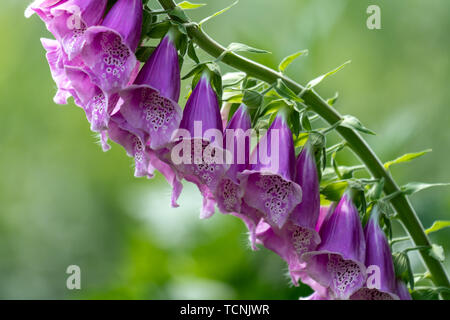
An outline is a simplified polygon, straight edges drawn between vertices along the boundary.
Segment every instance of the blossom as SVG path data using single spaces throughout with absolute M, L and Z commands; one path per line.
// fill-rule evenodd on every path
M 51 20 L 53 16 L 51 13 L 51 9 L 59 5 L 68 1 L 69 0 L 35 0 L 26 8 L 25 13 L 24 13 L 26 18 L 27 18 L 31 17 L 35 12 L 44 22 L 47 22 Z
M 304 253 L 303 258 L 306 262 L 306 271 L 309 276 L 323 286 L 330 289 L 330 293 L 334 298 L 341 299 L 347 299 L 364 285 L 365 280 L 366 270 L 364 263 L 366 249 L 364 236 L 357 209 L 353 203 L 349 192 L 346 192 L 341 199 L 336 208 L 330 217 L 326 218 L 320 230 L 321 242 L 315 251 Z
M 118 113 L 114 113 L 111 117 L 108 130 L 108 135 L 111 140 L 123 146 L 127 153 L 127 155 L 135 159 L 135 177 L 146 177 L 150 178 L 153 176 L 149 169 L 150 167 L 150 160 L 146 152 L 146 147 L 143 140 L 144 134 L 141 130 L 129 126 L 125 119 Z
M 247 205 L 256 209 L 262 213 L 267 223 L 281 229 L 288 219 L 294 208 L 301 202 L 302 196 L 302 191 L 300 186 L 294 182 L 295 172 L 295 155 L 292 134 L 286 122 L 284 115 L 278 115 L 273 122 L 266 133 L 260 140 L 251 156 L 249 168 L 239 174 L 240 178 L 245 190 L 245 193 L 243 198 Z
M 139 129 L 146 133 L 144 143 L 149 145 L 153 149 L 160 149 L 170 142 L 173 133 L 179 126 L 182 115 L 181 109 L 177 103 L 180 93 L 180 71 L 177 51 L 172 33 L 169 32 L 162 40 L 142 69 L 135 80 L 134 84 L 119 92 L 123 102 L 120 107 L 120 112 L 129 124 L 135 128 Z
M 241 213 L 241 202 L 244 191 L 238 177 L 238 173 L 244 171 L 249 162 L 251 131 L 251 121 L 247 107 L 242 103 L 229 122 L 224 132 L 223 145 L 225 149 L 229 152 L 230 161 L 228 170 L 219 183 L 215 191 L 215 195 L 219 209 L 224 213 Z
M 139 64 L 134 53 L 136 50 L 140 40 L 142 25 L 143 6 L 141 0 L 118 0 L 108 13 L 100 26 L 93 26 L 86 29 L 80 55 L 84 63 L 88 68 L 92 82 L 108 94 L 116 93 L 125 87 L 129 82 L 134 69 Z
M 356 300 L 395 300 L 399 298 L 396 294 L 396 282 L 394 269 L 391 252 L 387 239 L 383 231 L 379 225 L 379 207 L 375 206 L 372 210 L 371 216 L 364 230 L 366 242 L 366 253 L 365 264 L 369 271 L 373 272 L 373 275 L 368 278 L 368 285 L 365 287 L 360 289 L 351 296 L 351 299 Z M 373 277 L 374 281 L 370 281 Z
M 46 24 L 48 29 L 60 43 L 69 60 L 74 59 L 79 53 L 83 44 L 84 39 L 83 35 L 87 28 L 99 24 L 101 21 L 105 12 L 107 0 L 80 0 L 52 1 L 47 0 L 39 3 L 34 3 L 29 6 L 26 12 L 26 16 L 35 11 Z
M 174 146 L 171 151 L 170 160 L 182 178 L 197 185 L 203 197 L 203 204 L 200 218 L 208 218 L 214 214 L 216 200 L 213 193 L 216 188 L 219 181 L 227 169 L 227 167 L 223 162 L 222 134 L 223 130 L 217 95 L 211 85 L 208 73 L 204 72 L 201 76 L 190 96 L 183 111 L 183 116 L 181 121 L 179 130 L 174 134 Z
M 128 156 L 133 157 L 135 161 L 135 177 L 142 177 L 153 178 L 155 170 L 158 170 L 166 179 L 173 188 L 171 203 L 172 207 L 178 207 L 177 201 L 182 189 L 182 185 L 172 167 L 163 161 L 158 153 L 150 148 L 149 146 L 144 144 L 143 140 L 145 136 L 144 132 L 129 125 L 119 112 L 115 112 L 111 117 L 109 128 L 107 131 L 109 138 L 115 142 L 123 146 L 126 151 Z
M 88 120 L 91 125 L 91 130 L 95 132 L 101 132 L 107 130 L 109 126 L 110 115 L 115 108 L 119 99 L 118 94 L 108 95 L 91 81 L 89 74 L 79 67 L 66 66 L 65 69 L 66 75 L 70 82 L 71 87 L 69 90 L 74 98 L 76 104 L 84 109 Z
M 303 201 L 295 207 L 287 222 L 281 229 L 271 227 L 267 224 L 261 221 L 258 227 L 256 237 L 258 242 L 262 243 L 265 247 L 275 252 L 288 263 L 289 271 L 294 285 L 298 285 L 299 278 L 305 283 L 309 281 L 305 272 L 305 265 L 302 256 L 304 253 L 314 250 L 320 242 L 320 238 L 316 227 L 320 212 L 327 212 L 329 208 L 320 208 L 320 202 L 319 183 L 317 170 L 311 145 L 307 144 L 299 155 L 296 164 L 296 173 L 295 182 L 301 186 Z
M 56 104 L 66 104 L 69 98 L 73 92 L 73 88 L 70 82 L 70 80 L 67 76 L 65 70 L 65 66 L 79 67 L 83 65 L 82 61 L 76 59 L 69 61 L 68 57 L 57 40 L 41 38 L 41 42 L 43 46 L 46 51 L 46 56 L 50 69 L 52 77 L 57 87 L 57 92 L 53 99 Z

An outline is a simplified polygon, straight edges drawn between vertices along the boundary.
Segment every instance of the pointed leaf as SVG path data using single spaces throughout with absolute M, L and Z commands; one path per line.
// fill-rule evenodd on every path
M 368 134 L 375 135 L 375 132 L 363 126 L 361 122 L 356 117 L 349 115 L 344 115 L 341 124 L 340 122 L 340 126 L 341 126 L 357 130 L 364 133 Z
M 431 149 L 428 149 L 423 151 L 415 153 L 408 153 L 401 156 L 391 161 L 386 162 L 383 166 L 387 169 L 389 169 L 389 167 L 395 164 L 403 163 L 404 162 L 408 162 L 412 160 L 420 157 L 432 151 Z
M 191 41 L 190 40 L 188 46 L 187 51 L 188 55 L 195 63 L 199 64 L 200 61 L 196 53 L 195 46 L 194 48 L 194 43 Z
M 184 1 L 182 2 L 177 4 L 177 6 L 185 10 L 195 9 L 206 5 L 207 4 L 201 3 L 197 3 L 199 4 L 188 2 L 190 1 Z
M 239 43 L 232 43 L 227 47 L 227 51 L 232 52 L 242 52 L 261 53 L 270 53 L 270 52 L 265 50 L 252 47 L 245 44 Z
M 307 55 L 308 54 L 308 50 L 303 50 L 298 52 L 297 52 L 284 58 L 279 65 L 278 69 L 279 69 L 280 73 L 281 71 L 283 74 L 286 69 L 294 60 L 303 55 Z
M 324 195 L 327 200 L 334 201 L 339 201 L 348 186 L 348 182 L 346 181 L 337 181 L 339 182 L 334 182 L 327 185 L 321 190 L 321 194 Z
M 274 88 L 279 95 L 290 100 L 297 102 L 303 102 L 303 99 L 302 99 L 295 94 L 281 79 L 278 79 Z
M 444 221 L 440 220 L 442 221 L 435 221 L 431 227 L 425 230 L 425 233 L 428 234 L 438 231 L 445 228 L 450 227 L 450 221 Z
M 403 193 L 407 195 L 410 195 L 423 190 L 433 187 L 445 186 L 449 186 L 450 184 L 448 183 L 438 183 L 432 184 L 417 182 L 411 182 L 401 187 Z
M 337 68 L 331 71 L 312 80 L 307 84 L 306 89 L 311 89 L 318 85 L 320 83 L 326 78 L 336 73 L 346 66 L 345 65 L 349 64 L 352 61 L 348 61 L 346 62 Z
M 330 106 L 333 106 L 335 104 L 339 97 L 339 93 L 337 91 L 333 97 L 328 99 L 327 102 Z
M 231 72 L 224 74 L 222 77 L 223 86 L 226 87 L 236 85 L 242 81 L 246 77 L 246 73 L 242 72 Z
M 240 1 L 235 1 L 234 3 L 227 7 L 217 12 L 210 16 L 205 18 L 201 21 L 199 22 L 199 26 L 200 26 L 212 18 L 217 16 L 227 11 L 237 4 Z

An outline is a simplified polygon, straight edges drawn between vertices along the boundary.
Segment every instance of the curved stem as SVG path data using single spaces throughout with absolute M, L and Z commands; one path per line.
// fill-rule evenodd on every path
M 307 90 L 302 86 L 284 75 L 256 62 L 231 52 L 224 54 L 227 49 L 205 34 L 197 24 L 187 21 L 185 25 L 189 36 L 199 47 L 212 56 L 216 58 L 223 55 L 222 62 L 253 77 L 271 84 L 277 81 L 277 79 L 282 79 L 290 89 L 297 93 L 303 92 L 302 98 L 309 107 L 331 125 L 341 121 L 342 116 L 313 90 Z M 402 194 L 399 187 L 378 157 L 359 133 L 352 129 L 346 127 L 338 126 L 336 130 L 348 144 L 353 151 L 360 159 L 375 178 L 385 178 L 384 191 L 387 195 L 395 193 L 399 195 L 389 200 L 416 246 L 432 246 L 414 209 L 406 195 Z M 438 261 L 429 255 L 427 251 L 421 250 L 420 254 L 432 277 L 434 284 L 439 287 L 450 287 L 450 283 L 443 265 Z M 176 5 L 173 0 L 158 0 L 165 10 L 172 10 Z M 443 299 L 450 299 L 450 294 L 442 292 Z

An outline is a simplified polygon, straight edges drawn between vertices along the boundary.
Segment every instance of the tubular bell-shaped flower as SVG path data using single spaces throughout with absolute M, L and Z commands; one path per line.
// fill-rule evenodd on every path
M 249 163 L 251 132 L 251 119 L 246 106 L 243 103 L 234 114 L 227 126 L 224 132 L 223 146 L 227 151 L 230 159 L 226 159 L 230 167 L 219 183 L 215 191 L 216 200 L 220 211 L 224 213 L 241 213 L 241 202 L 244 191 L 238 179 L 238 173 L 243 172 Z
M 324 222 L 320 230 L 321 242 L 315 251 L 304 253 L 303 258 L 306 262 L 306 270 L 309 276 L 323 286 L 330 289 L 330 293 L 334 298 L 341 299 L 347 299 L 364 285 L 366 274 L 366 269 L 364 264 L 366 247 L 362 228 L 358 211 L 353 203 L 350 192 L 346 192 L 341 199 L 333 213 Z
M 131 127 L 117 110 L 111 117 L 109 128 L 107 132 L 110 139 L 123 146 L 126 151 L 128 156 L 133 157 L 135 162 L 135 177 L 142 177 L 153 178 L 154 170 L 158 170 L 166 179 L 173 189 L 171 203 L 172 207 L 176 207 L 179 205 L 176 202 L 182 190 L 182 185 L 172 167 L 160 159 L 160 155 L 143 142 L 145 138 L 145 133 L 144 131 Z
M 26 15 L 30 12 L 36 12 L 46 24 L 48 29 L 61 44 L 62 47 L 67 55 L 70 61 L 80 52 L 83 41 L 83 37 L 84 33 L 88 27 L 94 26 L 100 23 L 105 11 L 107 0 L 81 0 L 51 1 L 46 0 L 37 5 L 33 2 L 27 10 Z
M 146 133 L 145 144 L 147 144 L 153 149 L 160 149 L 170 142 L 173 133 L 179 126 L 183 112 L 177 103 L 180 93 L 180 71 L 177 50 L 174 41 L 175 41 L 173 33 L 169 32 L 162 40 L 140 72 L 133 84 L 119 93 L 124 102 L 120 107 L 120 112 L 130 125 L 145 132 Z
M 214 193 L 219 209 L 222 213 L 230 213 L 234 216 L 242 219 L 249 231 L 249 237 L 252 250 L 257 250 L 256 244 L 256 228 L 262 215 L 257 210 L 242 203 L 242 198 L 244 194 L 244 190 L 237 175 L 244 171 L 249 164 L 251 137 L 252 132 L 251 127 L 251 119 L 246 105 L 242 104 L 236 111 L 227 125 L 224 134 L 223 144 L 229 158 L 226 162 L 229 164 L 229 168 L 218 184 Z
M 83 61 L 88 68 L 93 82 L 105 92 L 109 94 L 114 93 L 124 88 L 130 80 L 133 71 L 138 63 L 134 53 L 136 50 L 141 36 L 143 8 L 142 0 L 118 0 L 108 13 L 100 26 L 89 27 L 84 33 L 84 41 L 80 55 Z
M 278 228 L 282 228 L 288 219 L 292 211 L 302 201 L 302 191 L 300 186 L 294 182 L 295 174 L 295 155 L 292 134 L 287 124 L 283 114 L 279 114 L 275 119 L 265 135 L 260 140 L 251 156 L 249 169 L 239 174 L 240 178 L 245 190 L 244 199 L 247 205 L 256 209 L 261 212 L 268 223 L 273 226 Z
M 379 225 L 379 208 L 376 204 L 372 210 L 370 219 L 364 229 L 366 244 L 366 255 L 365 262 L 368 272 L 367 286 L 360 289 L 352 295 L 350 299 L 357 300 L 396 300 L 400 298 L 396 295 L 396 281 L 391 252 L 387 239 L 383 231 Z
M 268 249 L 278 254 L 288 265 L 292 283 L 297 286 L 300 279 L 304 283 L 309 285 L 315 290 L 326 297 L 326 289 L 308 276 L 305 270 L 306 265 L 303 259 L 302 255 L 306 252 L 313 250 L 320 241 L 316 227 L 307 229 L 296 225 L 289 220 L 281 230 L 274 228 L 262 220 L 257 224 L 256 233 L 256 242 L 263 245 Z M 328 214 L 330 210 L 328 207 L 319 207 L 320 215 L 324 216 Z M 304 193 L 305 198 L 308 193 Z
M 56 104 L 67 104 L 68 99 L 72 94 L 72 87 L 70 81 L 65 72 L 65 66 L 81 67 L 83 64 L 79 59 L 69 60 L 66 54 L 63 50 L 59 42 L 56 40 L 41 38 L 41 42 L 43 46 L 46 51 L 46 57 L 49 64 L 50 69 L 52 77 L 57 87 L 57 92 L 53 99 Z
M 151 179 L 152 175 L 149 169 L 150 165 L 150 162 L 146 152 L 146 147 L 143 140 L 145 135 L 141 130 L 129 126 L 125 119 L 118 112 L 111 116 L 111 120 L 109 124 L 108 135 L 111 140 L 123 146 L 127 153 L 127 155 L 135 159 L 135 177 L 147 177 Z
M 180 176 L 190 182 L 196 184 L 203 196 L 203 205 L 201 213 L 201 218 L 208 218 L 214 214 L 215 206 L 215 198 L 213 193 L 217 185 L 227 168 L 223 160 L 223 152 L 222 136 L 223 130 L 217 95 L 211 85 L 209 72 L 205 71 L 201 76 L 190 96 L 183 111 L 183 116 L 180 124 L 180 128 L 174 133 L 174 145 L 170 154 L 170 162 L 174 165 Z
M 119 99 L 118 94 L 109 95 L 103 92 L 99 87 L 92 83 L 89 74 L 79 67 L 74 67 L 66 66 L 65 69 L 67 78 L 70 80 L 71 87 L 69 91 L 74 98 L 76 104 L 84 109 L 87 118 L 91 125 L 91 130 L 95 132 L 101 132 L 107 130 L 109 126 L 110 115 L 116 106 Z
M 51 9 L 55 7 L 68 1 L 69 0 L 34 0 L 26 9 L 24 14 L 26 18 L 30 17 L 35 13 L 46 23 L 50 21 L 53 17 L 51 13 Z
M 316 228 L 320 211 L 326 211 L 329 209 L 320 209 L 320 196 L 318 175 L 314 157 L 312 150 L 312 146 L 308 143 L 303 149 L 298 157 L 296 165 L 296 176 L 295 181 L 302 189 L 302 193 L 303 201 L 295 207 L 288 220 L 281 229 L 276 228 L 260 227 L 257 233 L 257 240 L 262 243 L 264 246 L 277 253 L 287 262 L 291 276 L 294 285 L 298 285 L 299 278 L 307 279 L 304 270 L 304 262 L 302 256 L 305 253 L 314 250 L 320 242 L 320 238 Z

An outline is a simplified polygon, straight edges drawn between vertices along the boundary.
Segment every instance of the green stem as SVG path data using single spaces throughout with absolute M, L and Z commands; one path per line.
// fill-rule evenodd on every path
M 224 54 L 227 49 L 211 38 L 195 23 L 187 21 L 185 25 L 189 36 L 200 48 L 215 58 L 223 55 L 222 62 L 253 77 L 271 84 L 275 83 L 278 79 L 282 79 L 290 89 L 298 94 L 303 92 L 302 98 L 309 107 L 332 126 L 342 120 L 342 116 L 313 90 L 309 90 L 284 75 L 269 68 L 232 52 Z M 416 246 L 432 246 L 414 209 L 406 195 L 402 194 L 399 187 L 378 157 L 359 133 L 352 129 L 346 127 L 338 126 L 335 130 L 346 140 L 348 145 L 361 160 L 376 179 L 384 178 L 384 194 L 398 193 L 398 195 L 390 200 L 399 217 Z M 441 287 L 450 287 L 450 283 L 443 265 L 438 261 L 429 255 L 427 251 L 420 251 L 421 256 L 431 275 L 435 285 Z M 158 0 L 164 9 L 169 11 L 176 7 L 174 0 Z M 443 299 L 450 299 L 450 294 L 442 292 Z

